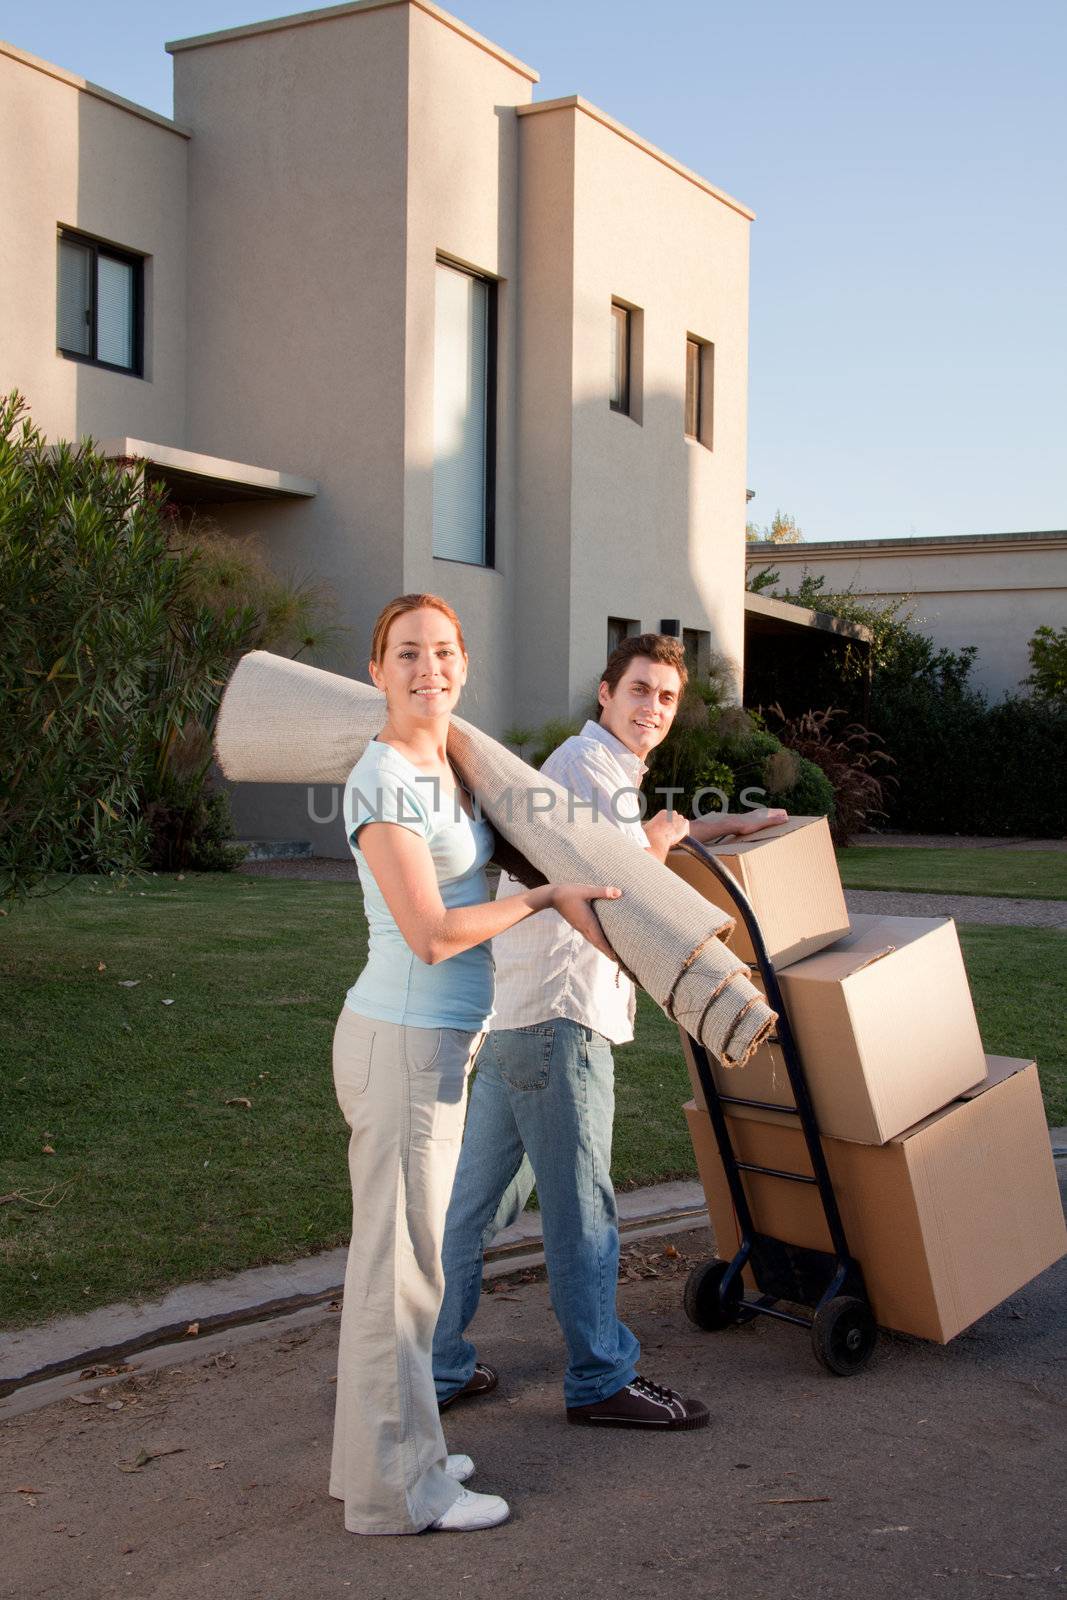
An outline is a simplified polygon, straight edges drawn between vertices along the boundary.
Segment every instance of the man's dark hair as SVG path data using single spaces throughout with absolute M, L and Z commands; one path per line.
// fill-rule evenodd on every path
M 633 659 L 640 657 L 671 666 L 677 670 L 680 680 L 680 693 L 684 693 L 689 678 L 682 642 L 674 637 L 653 633 L 645 633 L 624 638 L 612 651 L 602 672 L 600 682 L 607 684 L 612 696 Z

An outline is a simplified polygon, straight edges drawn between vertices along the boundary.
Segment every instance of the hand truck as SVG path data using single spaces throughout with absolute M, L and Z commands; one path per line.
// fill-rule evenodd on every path
M 695 840 L 686 839 L 677 847 L 699 860 L 714 874 L 739 912 L 748 932 L 769 1006 L 779 1014 L 774 1041 L 781 1049 L 794 1099 L 793 1108 L 721 1093 L 716 1083 L 704 1045 L 685 1033 L 711 1121 L 740 1232 L 739 1250 L 728 1262 L 714 1257 L 691 1271 L 684 1292 L 684 1310 L 691 1321 L 705 1331 L 718 1331 L 761 1315 L 809 1328 L 815 1358 L 832 1374 L 850 1377 L 865 1368 L 876 1346 L 877 1328 L 858 1263 L 851 1256 L 822 1146 L 804 1071 L 783 1003 L 781 991 L 758 921 L 749 900 L 729 870 Z M 745 1171 L 817 1187 L 834 1253 L 798 1246 L 762 1233 L 756 1227 L 741 1175 Z M 811 1164 L 812 1175 L 775 1169 L 738 1160 L 724 1107 L 741 1106 L 798 1116 Z M 760 1294 L 754 1300 L 745 1297 L 742 1272 L 750 1267 Z M 811 1309 L 810 1317 L 780 1307 L 779 1302 Z

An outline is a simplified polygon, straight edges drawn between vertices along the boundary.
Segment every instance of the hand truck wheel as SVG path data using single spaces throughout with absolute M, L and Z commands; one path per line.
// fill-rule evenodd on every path
M 811 1330 L 813 1350 L 817 1360 L 833 1375 L 850 1376 L 860 1372 L 870 1359 L 877 1341 L 877 1326 L 867 1301 L 854 1296 L 836 1296 L 816 1311 Z
M 724 1300 L 722 1292 L 722 1284 L 730 1264 L 715 1258 L 693 1268 L 689 1275 L 684 1289 L 683 1307 L 689 1320 L 704 1331 L 720 1331 L 737 1323 L 749 1320 L 751 1313 L 747 1314 L 743 1302 L 743 1285 L 740 1272 L 735 1275 Z

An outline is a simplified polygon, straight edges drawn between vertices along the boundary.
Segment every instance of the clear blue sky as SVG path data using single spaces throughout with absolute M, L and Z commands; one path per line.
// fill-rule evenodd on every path
M 456 0 L 456 15 L 541 71 L 540 99 L 578 92 L 753 208 L 749 484 L 758 492 L 749 515 L 766 524 L 777 507 L 794 514 L 809 539 L 1067 528 L 1067 215 L 1063 65 L 1067 55 L 1067 9 L 1060 0 L 927 0 L 878 5 L 696 0 Z M 158 111 L 171 112 L 170 62 L 163 41 L 284 14 L 276 0 L 125 0 L 38 0 L 31 5 L 0 0 L 0 36 Z

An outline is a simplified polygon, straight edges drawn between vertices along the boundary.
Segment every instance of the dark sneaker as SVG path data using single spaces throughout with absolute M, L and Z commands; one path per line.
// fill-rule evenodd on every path
M 457 1400 L 485 1395 L 495 1389 L 498 1383 L 498 1374 L 487 1363 L 477 1362 L 471 1377 L 463 1387 L 451 1395 L 438 1401 L 439 1411 L 443 1411 Z
M 567 1408 L 567 1419 L 570 1424 L 670 1430 L 695 1430 L 707 1426 L 710 1420 L 708 1408 L 698 1399 L 684 1397 L 676 1391 L 653 1383 L 638 1375 L 633 1381 L 605 1400 L 592 1404 Z

